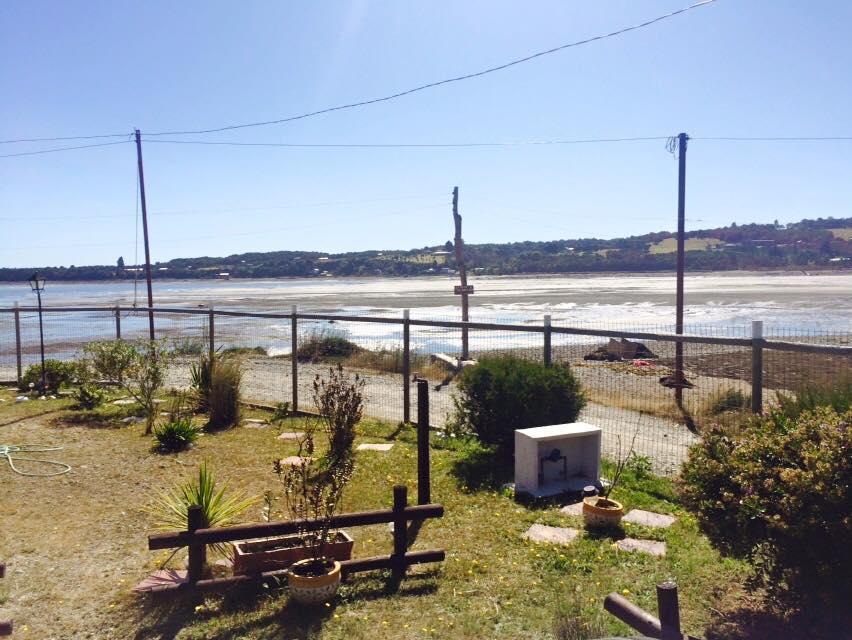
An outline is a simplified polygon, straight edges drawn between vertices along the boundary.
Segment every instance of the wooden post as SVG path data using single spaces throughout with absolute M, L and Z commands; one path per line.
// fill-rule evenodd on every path
M 215 353 L 215 315 L 214 306 L 211 304 L 209 308 L 208 328 L 209 340 L 209 358 L 212 364 Z
M 753 413 L 761 414 L 763 410 L 763 321 L 752 321 L 752 378 L 751 409 Z
M 632 628 L 644 635 L 653 638 L 659 638 L 661 628 L 660 621 L 652 615 L 638 607 L 622 596 L 616 593 L 611 593 L 604 598 L 604 609 Z
M 544 365 L 547 367 L 551 366 L 552 356 L 552 345 L 551 347 L 552 338 L 551 315 L 548 314 L 544 316 L 544 330 L 543 334 L 544 338 L 544 348 L 543 357 Z
M 147 290 L 147 295 L 149 323 L 149 336 L 152 342 L 155 338 L 151 264 L 147 216 L 147 212 L 141 140 L 140 131 L 136 128 L 135 137 L 137 152 L 138 174 L 143 227 L 144 245 L 145 256 L 146 262 L 145 266 Z
M 686 155 L 688 136 L 681 132 L 678 136 L 677 148 L 679 164 L 678 189 L 678 220 L 677 253 L 676 300 L 676 334 L 683 334 L 684 288 L 685 254 L 685 185 Z M 675 400 L 679 407 L 682 403 L 684 375 L 683 366 L 683 342 L 677 342 L 675 356 Z
M 680 619 L 677 586 L 673 581 L 667 581 L 658 584 L 656 588 L 657 592 L 658 612 L 661 627 L 660 640 L 682 640 L 683 637 L 680 626 Z
M 14 302 L 14 318 L 15 328 L 16 350 L 17 380 L 18 385 L 20 386 L 22 382 L 22 349 L 21 336 L 20 313 L 18 302 Z
M 293 304 L 291 318 L 291 366 L 292 388 L 292 406 L 291 410 L 294 412 L 298 411 L 298 364 L 297 360 L 298 342 L 297 306 Z
M 0 620 L 0 636 L 7 636 L 13 634 L 13 622 L 10 620 Z M 5 568 L 6 568 L 4 563 L 0 563 L 0 578 L 5 578 Z
M 115 322 L 115 326 L 116 340 L 121 340 L 121 323 L 120 306 L 117 304 L 114 310 Z
M 393 524 L 394 526 L 393 537 L 394 548 L 393 546 L 392 560 L 393 566 L 392 570 L 395 576 L 400 577 L 404 574 L 406 568 L 405 563 L 405 555 L 408 547 L 407 532 L 407 523 L 405 515 L 405 509 L 407 505 L 407 487 L 404 485 L 395 485 L 393 489 L 393 511 L 394 515 Z
M 458 212 L 458 187 L 456 186 L 453 191 L 453 214 L 455 229 L 454 245 L 456 264 L 459 271 L 461 288 L 462 308 L 462 322 L 469 322 L 469 304 L 467 288 L 467 282 L 466 265 L 464 260 L 463 247 L 462 231 L 461 231 L 462 219 Z M 462 327 L 462 352 L 460 360 L 469 360 L 469 331 L 467 326 Z
M 418 414 L 417 419 L 417 460 L 418 482 L 418 504 L 429 504 L 431 500 L 429 433 L 429 394 L 428 381 L 424 379 L 417 379 Z
M 203 571 L 206 560 L 206 544 L 190 543 L 188 547 L 189 556 L 187 580 L 192 585 L 203 577 Z M 197 530 L 205 527 L 204 516 L 202 508 L 197 505 L 192 505 L 188 507 L 188 525 L 187 530 L 191 533 Z
M 406 308 L 403 312 L 403 361 L 402 366 L 403 386 L 403 423 L 410 423 L 410 325 L 410 311 Z

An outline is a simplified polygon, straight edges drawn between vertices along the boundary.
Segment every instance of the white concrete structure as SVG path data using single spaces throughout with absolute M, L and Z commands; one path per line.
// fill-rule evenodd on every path
M 554 425 L 515 430 L 515 491 L 541 497 L 556 495 L 563 492 L 577 492 L 589 485 L 600 486 L 601 428 L 588 424 L 580 422 L 568 424 Z

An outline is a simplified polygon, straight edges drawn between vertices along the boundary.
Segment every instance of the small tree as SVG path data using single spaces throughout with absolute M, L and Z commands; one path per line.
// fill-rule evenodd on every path
M 313 383 L 313 400 L 320 414 L 320 419 L 324 424 L 329 444 L 329 458 L 336 462 L 351 458 L 355 435 L 355 427 L 362 417 L 363 409 L 363 389 L 366 383 L 357 373 L 352 380 L 343 369 L 341 364 L 334 368 L 330 368 L 328 379 L 323 379 L 317 374 Z
M 124 390 L 139 404 L 142 409 L 146 422 L 145 435 L 151 435 L 157 414 L 156 395 L 163 387 L 167 371 L 172 357 L 170 349 L 165 341 L 152 341 L 142 340 L 130 346 L 131 351 L 127 352 L 129 364 L 122 360 L 122 368 L 119 382 Z
M 90 367 L 96 377 L 105 381 L 122 385 L 126 376 L 135 363 L 138 356 L 136 346 L 132 343 L 120 340 L 89 342 L 83 350 L 89 362 Z

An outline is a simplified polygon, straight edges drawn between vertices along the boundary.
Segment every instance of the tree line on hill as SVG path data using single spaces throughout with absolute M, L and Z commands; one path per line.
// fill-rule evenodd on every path
M 687 232 L 686 238 L 715 239 L 714 246 L 687 252 L 687 269 L 693 271 L 767 269 L 852 268 L 852 218 L 820 218 L 788 224 L 747 224 Z M 330 254 L 308 251 L 253 252 L 222 257 L 182 258 L 152 265 L 152 277 L 173 279 L 353 276 L 408 276 L 444 273 L 454 267 L 453 244 L 448 240 L 444 245 L 401 251 L 367 251 Z M 650 252 L 651 247 L 676 236 L 670 232 L 656 232 L 639 236 L 611 239 L 593 238 L 495 244 L 465 244 L 465 253 L 468 269 L 478 273 L 498 275 L 509 274 L 579 272 L 650 272 L 675 270 L 677 254 Z M 51 280 L 104 280 L 144 278 L 144 270 L 138 266 L 127 266 L 120 257 L 115 265 L 40 267 L 36 269 Z M 0 281 L 21 281 L 29 278 L 35 269 L 31 268 L 0 268 Z

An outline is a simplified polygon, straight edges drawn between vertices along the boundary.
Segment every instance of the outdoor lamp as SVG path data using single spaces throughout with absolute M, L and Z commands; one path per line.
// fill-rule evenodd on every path
M 41 364 L 41 374 L 40 391 L 43 395 L 46 390 L 45 364 L 43 326 L 41 292 L 45 289 L 46 278 L 35 272 L 29 279 L 29 283 L 33 292 L 37 293 L 38 305 L 40 342 Z

